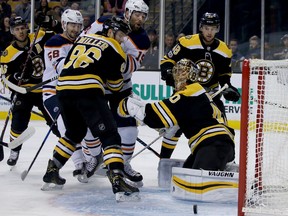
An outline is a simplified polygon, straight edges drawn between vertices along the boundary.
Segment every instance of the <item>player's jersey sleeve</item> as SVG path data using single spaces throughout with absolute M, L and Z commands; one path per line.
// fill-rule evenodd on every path
M 121 45 L 124 51 L 128 56 L 127 67 L 125 72 L 131 73 L 139 69 L 146 54 L 150 46 L 150 41 L 146 32 L 143 28 L 138 32 L 132 32 L 128 34 L 128 36 Z
M 95 34 L 99 31 L 102 31 L 103 27 L 104 26 L 102 26 L 105 20 L 109 18 L 111 18 L 111 16 L 101 16 L 101 17 L 91 24 L 91 25 L 81 32 L 80 36 L 82 36 L 86 34 Z
M 47 41 L 44 47 L 44 48 L 45 70 L 43 74 L 43 76 L 42 80 L 44 81 L 53 78 L 61 73 L 61 72 L 63 68 L 65 59 L 67 55 L 73 44 L 73 42 L 65 38 L 59 34 L 57 34 Z M 45 100 L 50 97 L 56 94 L 56 89 L 55 89 L 57 82 L 57 80 L 54 81 L 49 83 L 43 86 L 43 99 Z

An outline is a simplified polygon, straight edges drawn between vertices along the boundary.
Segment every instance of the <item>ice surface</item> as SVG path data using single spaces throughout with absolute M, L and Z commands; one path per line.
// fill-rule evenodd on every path
M 184 216 L 193 215 L 193 204 L 198 204 L 198 215 L 213 216 L 223 215 L 228 216 L 237 216 L 237 204 L 199 203 L 172 198 L 168 189 L 162 189 L 158 187 L 157 172 L 158 163 L 159 159 L 149 150 L 145 150 L 131 161 L 132 167 L 144 175 L 144 186 L 140 189 L 141 201 L 137 202 L 116 203 L 109 180 L 105 177 L 99 176 L 93 176 L 87 184 L 80 183 L 71 175 L 74 168 L 72 161 L 68 161 L 66 165 L 60 170 L 60 175 L 67 180 L 63 190 L 45 192 L 40 190 L 43 183 L 42 178 L 46 170 L 48 159 L 52 157 L 52 151 L 58 139 L 51 133 L 48 139 L 25 180 L 21 180 L 20 176 L 23 171 L 27 170 L 49 129 L 47 125 L 42 121 L 31 121 L 30 126 L 35 126 L 36 134 L 23 145 L 17 165 L 11 171 L 6 161 L 9 156 L 9 149 L 5 148 L 5 158 L 0 164 L 0 216 L 85 216 L 113 215 L 138 216 L 150 216 L 155 215 L 159 216 L 174 215 Z M 172 158 L 183 159 L 189 154 L 189 149 L 185 138 L 181 137 Z M 145 126 L 139 127 L 139 137 L 148 144 L 158 136 L 157 132 Z M 160 152 L 160 147 L 161 139 L 155 143 L 151 147 Z M 142 144 L 137 143 L 135 153 L 143 148 Z M 10 126 L 8 126 L 4 141 L 8 142 L 8 135 Z M 238 144 L 239 136 L 237 131 L 236 140 Z M 4 121 L 0 121 L 2 126 Z M 238 154 L 238 147 L 236 151 Z

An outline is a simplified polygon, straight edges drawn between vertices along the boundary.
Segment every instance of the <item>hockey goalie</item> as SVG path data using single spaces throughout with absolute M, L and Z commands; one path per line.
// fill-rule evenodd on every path
M 182 130 L 185 136 L 189 140 L 188 143 L 191 152 L 187 159 L 182 163 L 183 167 L 173 168 L 171 182 L 171 192 L 173 196 L 185 199 L 204 201 L 210 201 L 215 198 L 215 194 L 225 194 L 222 201 L 232 200 L 237 198 L 238 179 L 238 173 L 224 171 L 227 164 L 233 161 L 235 156 L 234 143 L 234 130 L 225 124 L 221 112 L 214 103 L 213 99 L 197 81 L 199 73 L 197 65 L 190 60 L 186 59 L 182 59 L 175 64 L 172 70 L 173 77 L 175 81 L 175 93 L 169 98 L 153 103 L 149 103 L 145 104 L 137 98 L 131 96 L 124 99 L 120 102 L 118 109 L 118 114 L 122 116 L 131 116 L 142 122 L 152 128 L 165 128 L 168 130 L 174 130 L 178 127 Z

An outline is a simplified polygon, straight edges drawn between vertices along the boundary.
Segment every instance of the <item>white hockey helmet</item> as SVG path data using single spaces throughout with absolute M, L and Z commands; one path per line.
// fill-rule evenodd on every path
M 66 9 L 63 13 L 61 17 L 61 22 L 63 30 L 66 31 L 68 22 L 69 23 L 75 23 L 80 24 L 82 25 L 81 30 L 82 31 L 84 27 L 83 22 L 83 17 L 80 11 L 76 10 L 68 9 Z
M 146 14 L 146 18 L 145 22 L 147 20 L 148 16 L 149 8 L 147 4 L 142 0 L 127 0 L 126 4 L 125 5 L 125 13 L 128 9 L 129 14 L 128 12 L 128 17 L 125 16 L 125 19 L 129 21 L 131 16 L 134 11 L 136 11 L 141 12 Z M 125 14 L 126 16 L 126 13 Z

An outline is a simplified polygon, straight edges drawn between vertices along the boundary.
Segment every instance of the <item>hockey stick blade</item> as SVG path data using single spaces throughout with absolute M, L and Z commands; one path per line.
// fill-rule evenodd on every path
M 34 127 L 28 127 L 25 131 L 20 134 L 19 137 L 18 137 L 12 141 L 13 142 L 8 143 L 8 147 L 11 149 L 13 149 L 17 147 L 26 141 L 34 135 L 35 133 L 36 132 Z
M 46 84 L 58 79 L 58 75 L 47 80 L 37 84 L 31 87 L 29 87 L 27 88 L 16 85 L 11 82 L 3 75 L 2 74 L 2 79 L 7 86 L 11 89 L 19 93 L 24 94 L 25 94 L 41 87 Z
M 21 87 L 16 85 L 8 80 L 5 76 L 6 75 L 2 75 L 2 79 L 5 84 L 11 89 L 17 92 L 22 94 L 26 94 L 27 93 L 26 88 Z
M 24 181 L 28 173 L 27 169 L 26 171 L 25 169 L 21 174 L 21 180 Z

